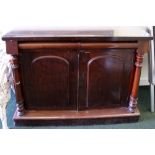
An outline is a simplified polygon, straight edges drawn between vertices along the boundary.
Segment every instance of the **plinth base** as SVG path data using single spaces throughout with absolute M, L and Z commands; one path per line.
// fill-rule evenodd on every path
M 23 116 L 19 116 L 17 115 L 17 111 L 15 112 L 14 117 L 15 125 L 17 126 L 21 125 L 26 126 L 32 125 L 30 126 L 45 125 L 82 125 L 101 124 L 121 123 L 128 122 L 135 122 L 139 120 L 140 113 L 138 109 L 133 113 L 130 113 L 126 107 L 116 108 L 110 108 L 90 110 L 81 111 L 63 110 L 59 111 L 57 110 L 51 111 L 53 110 L 27 110 Z

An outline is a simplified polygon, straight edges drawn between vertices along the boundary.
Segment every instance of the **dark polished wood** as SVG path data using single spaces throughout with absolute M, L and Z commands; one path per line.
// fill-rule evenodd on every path
M 36 49 L 30 50 L 32 49 L 28 50 L 22 50 L 22 52 L 20 52 L 19 57 L 21 61 L 21 71 L 23 79 L 23 89 L 25 97 L 25 108 L 28 109 L 66 109 L 64 108 L 71 109 L 77 109 L 77 98 L 78 64 L 78 55 L 77 50 L 59 49 Z
M 52 43 L 36 42 L 38 43 L 34 42 L 36 43 L 19 43 L 19 49 L 34 49 L 38 48 L 36 49 L 56 48 L 68 48 L 66 49 L 74 48 L 91 49 L 109 48 L 117 48 L 124 49 L 124 48 L 131 49 L 129 48 L 133 49 L 138 47 L 138 44 L 136 43 L 103 43 L 105 44 L 101 43 Z
M 139 41 L 138 44 L 139 44 L 138 48 L 136 52 L 135 68 L 135 71 L 133 83 L 132 89 L 130 97 L 129 106 L 129 110 L 130 112 L 134 112 L 136 108 L 137 104 L 138 97 L 137 99 L 137 97 L 138 91 L 141 72 L 142 65 L 144 56 L 145 51 L 146 52 L 148 52 L 149 45 L 148 43 L 150 42 L 144 41 Z
M 13 31 L 2 37 L 6 42 L 7 53 L 13 56 L 15 86 L 17 105 L 17 110 L 14 116 L 15 123 L 18 125 L 23 124 L 27 125 L 32 124 L 54 123 L 71 122 L 71 124 L 85 122 L 90 122 L 94 123 L 99 121 L 100 123 L 111 122 L 125 122 L 138 121 L 139 116 L 140 114 L 137 108 L 137 96 L 143 57 L 144 53 L 149 51 L 149 42 L 152 37 L 124 37 L 114 36 L 113 31 Z
M 23 42 L 32 41 L 30 42 L 41 41 L 45 41 L 60 42 L 67 41 L 76 42 L 80 41 L 85 42 L 100 42 L 104 41 L 119 42 L 121 41 L 126 42 L 133 41 L 131 42 L 136 42 L 139 40 L 143 40 L 154 39 L 151 37 L 144 37 L 120 36 L 115 36 L 113 30 L 108 31 L 100 30 L 93 30 L 89 31 L 83 30 L 45 30 L 23 30 L 19 31 L 11 31 L 4 35 L 2 39 L 5 40 L 17 40 Z
M 14 55 L 18 55 L 18 44 L 16 40 L 6 40 L 6 51 L 10 54 Z
M 21 78 L 20 74 L 21 76 L 19 69 L 19 60 L 17 55 L 12 55 L 12 63 L 11 61 L 12 66 L 11 64 L 12 67 L 14 79 L 14 86 L 15 90 L 16 94 L 15 92 L 16 97 L 17 109 L 18 115 L 21 116 L 24 114 L 24 102 L 23 93 L 21 87 Z
M 130 85 L 130 81 L 132 81 L 133 77 L 134 66 L 135 50 L 127 49 L 112 49 L 114 50 L 106 49 L 97 49 L 93 50 L 81 50 L 79 64 L 80 62 L 80 73 L 79 98 L 79 105 L 80 109 L 82 109 L 89 108 L 87 109 L 95 108 L 112 107 L 110 106 L 117 107 L 122 106 L 126 106 L 128 105 L 128 101 L 131 91 Z
M 135 122 L 139 120 L 140 113 L 138 109 L 137 110 L 136 108 L 134 113 L 129 113 L 127 107 L 121 107 L 116 108 L 110 108 L 98 109 L 94 109 L 82 111 L 64 110 L 55 111 L 47 110 L 32 110 L 26 111 L 24 116 L 20 117 L 18 115 L 15 111 L 14 118 L 16 125 L 41 125 L 83 125 L 102 124 L 118 123 L 129 122 Z

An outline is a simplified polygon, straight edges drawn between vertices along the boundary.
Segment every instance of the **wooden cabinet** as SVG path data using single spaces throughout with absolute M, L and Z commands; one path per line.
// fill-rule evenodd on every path
M 34 50 L 27 49 L 29 50 L 24 50 L 21 52 L 19 57 L 21 62 L 21 70 L 23 82 L 23 88 L 25 99 L 25 109 L 76 109 L 77 103 L 77 99 L 76 101 L 77 95 L 77 85 L 78 55 L 77 50 L 65 49 L 32 49 Z
M 3 38 L 6 42 L 7 53 L 11 54 L 13 58 L 12 62 L 12 66 L 14 74 L 17 108 L 14 118 L 16 124 L 22 124 L 26 125 L 38 123 L 42 124 L 45 123 L 60 123 L 58 124 L 69 123 L 73 124 L 75 123 L 86 124 L 84 123 L 124 122 L 137 121 L 140 114 L 137 106 L 137 96 L 140 74 L 144 52 L 148 52 L 149 43 L 150 37 L 130 37 L 108 36 L 105 37 L 103 32 L 92 32 L 58 31 L 14 31 L 5 35 Z M 103 34 L 99 36 L 98 34 Z
M 83 108 L 89 108 L 87 109 L 96 108 L 111 107 L 126 106 L 128 105 L 129 97 L 131 92 L 131 88 L 130 85 L 133 80 L 134 64 L 135 54 L 135 50 L 133 49 L 110 49 L 112 50 L 104 49 L 95 49 L 91 50 L 87 50 L 81 51 L 80 56 L 80 69 L 79 67 L 81 78 L 80 95 L 81 95 L 80 99 L 80 106 Z

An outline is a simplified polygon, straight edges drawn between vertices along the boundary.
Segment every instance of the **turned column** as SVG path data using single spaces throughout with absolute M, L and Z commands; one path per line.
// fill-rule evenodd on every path
M 14 81 L 14 85 L 16 100 L 17 110 L 17 114 L 18 116 L 22 116 L 24 113 L 24 101 L 21 85 L 21 78 L 19 68 L 20 70 L 19 62 L 18 43 L 16 40 L 6 40 L 6 49 L 7 53 L 11 55 L 12 57 L 11 65 L 12 67 Z
M 13 73 L 14 79 L 15 97 L 16 96 L 17 109 L 18 115 L 21 116 L 24 114 L 24 101 L 21 88 L 21 80 L 19 70 L 19 66 L 18 55 L 12 55 L 12 63 L 11 61 Z
M 142 65 L 144 56 L 144 52 L 147 52 L 148 48 L 148 41 L 139 41 L 138 46 L 137 52 L 136 55 L 135 68 L 135 72 L 134 76 L 132 89 L 129 102 L 129 106 L 128 108 L 129 112 L 134 113 L 136 109 L 137 105 L 137 103 L 138 97 L 137 99 L 139 84 L 140 78 Z

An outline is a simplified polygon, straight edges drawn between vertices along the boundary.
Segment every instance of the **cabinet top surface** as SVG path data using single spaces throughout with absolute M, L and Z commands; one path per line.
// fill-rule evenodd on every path
M 25 30 L 11 31 L 6 34 L 1 38 L 4 40 L 9 40 L 11 39 L 19 41 L 32 41 L 53 40 L 58 39 L 75 41 L 79 41 L 89 39 L 103 40 L 112 41 L 131 41 L 144 40 L 148 40 L 152 39 L 152 38 L 149 33 L 143 30 L 125 30 L 121 29 L 116 31 L 117 30 L 110 29 L 106 29 L 108 30 Z

